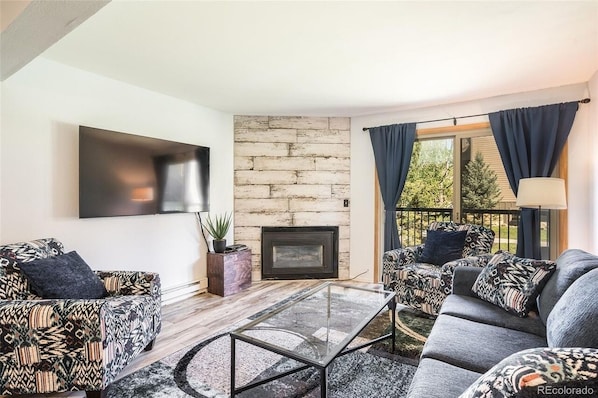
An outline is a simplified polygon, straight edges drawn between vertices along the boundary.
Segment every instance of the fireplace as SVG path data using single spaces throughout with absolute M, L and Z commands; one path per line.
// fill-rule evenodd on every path
M 311 227 L 262 227 L 262 279 L 305 279 L 314 278 L 318 279 L 333 278 L 338 278 L 338 226 L 313 226 Z

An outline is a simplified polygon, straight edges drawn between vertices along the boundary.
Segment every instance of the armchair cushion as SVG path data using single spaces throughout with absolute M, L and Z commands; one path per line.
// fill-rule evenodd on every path
M 422 255 L 420 259 L 421 262 L 432 264 L 439 266 L 462 257 L 467 231 L 455 231 L 429 230 Z
M 508 252 L 502 252 L 494 255 L 480 274 L 473 285 L 472 290 L 478 297 L 502 308 L 521 317 L 525 317 L 535 305 L 535 301 L 541 290 L 556 268 L 556 263 L 549 260 L 539 260 L 519 258 Z
M 584 394 L 582 389 L 594 391 L 598 383 L 598 375 L 596 366 L 598 362 L 598 350 L 589 348 L 532 348 L 515 353 L 504 359 L 487 372 L 478 378 L 459 398 L 492 397 L 496 398 L 505 397 L 541 397 L 553 395 L 561 397 L 570 396 L 593 395 L 592 392 Z M 571 393 L 558 393 L 561 391 L 571 391 Z
M 29 281 L 34 292 L 43 298 L 48 299 L 98 299 L 106 296 L 107 292 L 100 278 L 94 273 L 86 262 L 74 250 L 66 254 L 20 263 L 19 267 Z

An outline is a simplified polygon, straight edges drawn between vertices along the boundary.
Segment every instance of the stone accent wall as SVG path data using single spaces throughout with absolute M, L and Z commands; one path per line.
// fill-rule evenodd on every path
M 344 207 L 344 200 L 350 199 L 350 118 L 320 117 L 234 116 L 235 185 L 234 192 L 234 217 L 235 243 L 247 244 L 252 250 L 253 280 L 261 279 L 261 226 L 339 226 L 339 279 L 347 279 L 349 275 L 350 207 Z

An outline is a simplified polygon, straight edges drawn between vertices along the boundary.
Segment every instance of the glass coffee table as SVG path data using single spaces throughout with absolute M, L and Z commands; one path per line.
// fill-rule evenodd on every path
M 393 352 L 395 345 L 395 292 L 357 287 L 340 283 L 325 283 L 254 320 L 230 333 L 231 341 L 231 398 L 242 392 L 311 367 L 315 368 L 319 371 L 321 397 L 327 397 L 328 391 L 327 379 L 329 366 L 336 358 L 386 339 L 392 339 Z M 253 345 L 299 362 L 298 366 L 290 370 L 239 387 L 235 386 L 236 352 L 237 340 Z M 392 325 L 390 333 L 357 345 L 348 346 L 386 306 L 392 311 L 391 319 Z

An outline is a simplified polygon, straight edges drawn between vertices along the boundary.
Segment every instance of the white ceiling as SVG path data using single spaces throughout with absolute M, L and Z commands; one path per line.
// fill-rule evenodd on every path
M 217 1 L 125 1 L 113 0 L 43 53 L 43 57 L 232 114 L 352 116 L 477 99 L 589 81 L 598 68 L 598 1 L 476 1 L 472 2 L 376 1 L 295 1 L 239 2 Z
M 0 18 L 2 32 L 0 38 L 0 76 L 2 81 L 15 73 L 49 47 L 63 37 L 96 12 L 111 0 L 76 1 L 8 0 L 0 0 Z

